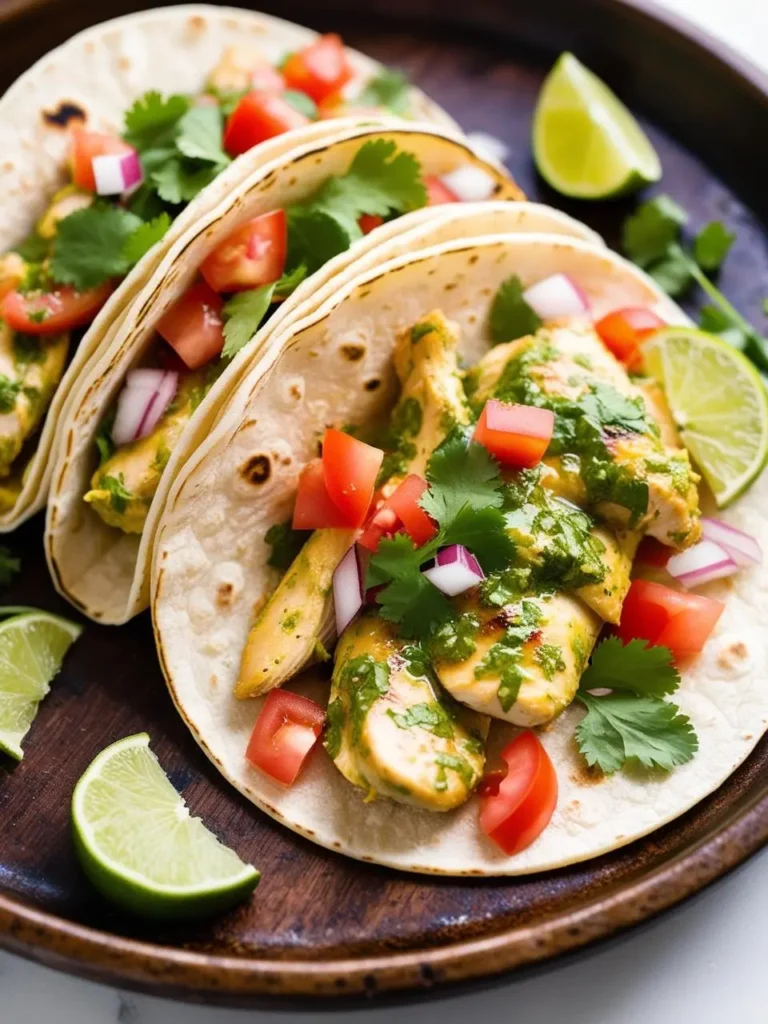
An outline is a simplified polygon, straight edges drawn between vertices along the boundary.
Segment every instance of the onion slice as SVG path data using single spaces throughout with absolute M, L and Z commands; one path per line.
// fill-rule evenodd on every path
M 726 551 L 739 566 L 757 565 L 762 564 L 763 557 L 762 550 L 757 540 L 750 535 L 718 519 L 703 517 L 702 522 L 702 533 L 704 538 L 717 544 Z
M 142 369 L 129 371 L 126 378 L 126 383 L 118 398 L 116 416 L 111 432 L 112 439 L 116 445 L 121 446 L 140 439 L 150 434 L 154 429 L 174 397 L 178 387 L 178 372 L 158 369 Z
M 98 156 L 92 158 L 92 165 L 97 195 L 120 195 L 138 186 L 143 181 L 143 174 L 138 153 L 134 148 L 122 153 Z
M 433 565 L 423 570 L 423 574 L 435 587 L 448 596 L 454 597 L 479 584 L 486 576 L 474 555 L 464 545 L 451 545 L 438 552 Z
M 495 179 L 484 168 L 469 164 L 442 175 L 440 181 L 462 202 L 479 202 L 489 199 L 494 195 L 497 185 Z
M 523 299 L 542 320 L 558 319 L 563 317 L 589 315 L 590 307 L 588 297 L 581 287 L 567 274 L 557 273 L 531 286 L 523 292 Z
M 726 550 L 711 540 L 704 539 L 692 547 L 670 558 L 667 564 L 667 571 L 683 585 L 687 588 L 699 586 L 717 579 L 729 576 L 738 571 L 739 566 Z
M 335 570 L 332 581 L 337 634 L 339 637 L 361 610 L 365 601 L 363 568 L 357 550 L 357 546 L 353 545 L 346 553 Z

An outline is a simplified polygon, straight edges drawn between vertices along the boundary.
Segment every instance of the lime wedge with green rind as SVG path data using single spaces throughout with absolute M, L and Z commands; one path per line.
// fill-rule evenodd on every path
M 196 818 L 192 817 L 181 796 L 174 789 L 149 746 L 149 736 L 143 732 L 123 739 L 106 748 L 96 757 L 77 784 L 72 799 L 72 819 L 76 847 L 84 870 L 97 889 L 108 899 L 138 915 L 157 918 L 195 917 L 223 911 L 251 895 L 261 875 L 221 842 Z
M 23 758 L 22 743 L 36 715 L 39 703 L 49 691 L 51 682 L 58 672 L 69 648 L 82 632 L 82 627 L 70 621 L 42 611 L 28 609 L 0 623 L 0 750 L 18 760 Z
M 643 347 L 646 370 L 662 382 L 668 402 L 685 444 L 712 491 L 719 507 L 726 507 L 748 488 L 761 472 L 768 459 L 768 394 L 757 370 L 742 354 L 721 338 L 692 328 L 671 327 L 654 334 Z
M 563 53 L 542 86 L 534 116 L 533 129 L 533 150 L 535 162 L 542 177 L 561 194 L 580 199 L 603 199 L 629 193 L 660 180 L 662 168 L 656 151 L 631 113 L 609 88 L 571 53 Z

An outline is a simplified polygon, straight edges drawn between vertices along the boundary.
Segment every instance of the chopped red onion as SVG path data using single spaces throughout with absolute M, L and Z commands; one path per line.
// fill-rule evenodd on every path
M 365 599 L 363 570 L 357 551 L 357 546 L 353 545 L 347 552 L 337 567 L 333 576 L 333 592 L 337 633 L 339 637 L 362 609 Z
M 492 197 L 496 190 L 497 184 L 492 175 L 482 167 L 467 164 L 441 176 L 442 183 L 462 202 L 478 202 L 486 200 Z
M 683 585 L 687 588 L 699 586 L 717 579 L 729 576 L 738 571 L 739 566 L 725 549 L 711 540 L 705 539 L 692 547 L 671 557 L 667 564 L 667 571 Z
M 703 537 L 714 542 L 724 549 L 739 566 L 761 564 L 763 556 L 761 548 L 757 540 L 750 535 L 720 520 L 706 517 L 701 520 Z
M 128 191 L 141 183 L 143 176 L 139 155 L 133 148 L 123 153 L 97 156 L 92 159 L 92 163 L 97 195 L 119 195 Z
M 157 369 L 141 369 L 129 371 L 126 380 L 126 384 L 118 398 L 116 415 L 111 434 L 114 443 L 119 446 L 130 443 L 148 435 L 152 432 L 175 395 L 178 385 L 178 372 Z
M 451 597 L 456 596 L 477 585 L 486 577 L 474 555 L 464 545 L 451 545 L 438 552 L 433 565 L 423 571 L 423 575 L 444 594 Z
M 542 320 L 558 319 L 563 317 L 584 315 L 590 312 L 589 300 L 582 288 L 567 274 L 557 273 L 529 287 L 523 294 L 523 299 Z
M 469 133 L 467 137 L 472 147 L 481 157 L 495 161 L 503 164 L 510 153 L 510 147 L 500 139 L 488 133 L 481 131 Z

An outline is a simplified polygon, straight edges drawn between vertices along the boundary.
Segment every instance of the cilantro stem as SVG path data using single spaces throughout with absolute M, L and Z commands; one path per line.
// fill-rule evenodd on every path
M 721 310 L 727 316 L 738 326 L 747 333 L 752 333 L 753 329 L 752 325 L 746 320 L 707 276 L 696 262 L 690 257 L 686 255 L 687 261 L 691 275 L 698 284 Z

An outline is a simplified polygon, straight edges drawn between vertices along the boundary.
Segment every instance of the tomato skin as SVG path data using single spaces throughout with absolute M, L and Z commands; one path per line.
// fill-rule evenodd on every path
M 223 299 L 204 281 L 197 281 L 167 311 L 158 322 L 156 330 L 177 353 L 189 369 L 200 368 L 221 353 L 224 343 L 222 315 Z
M 285 211 L 281 209 L 252 219 L 236 230 L 210 254 L 205 258 L 200 267 L 200 274 L 215 292 L 227 293 L 251 289 L 277 281 L 283 274 L 287 250 L 287 220 Z
M 257 719 L 246 750 L 246 758 L 249 763 L 285 786 L 292 785 L 321 734 L 326 718 L 325 710 L 314 701 L 286 690 L 274 689 L 268 695 Z
M 624 644 L 633 639 L 645 639 L 650 646 L 664 646 L 669 648 L 676 662 L 686 661 L 701 651 L 724 610 L 724 604 L 709 597 L 674 590 L 657 582 L 637 579 L 632 582 L 623 606 L 617 633 Z
M 402 482 L 388 499 L 381 501 L 375 510 L 358 542 L 369 550 L 376 551 L 380 542 L 383 537 L 394 533 L 401 528 L 410 536 L 416 547 L 420 547 L 435 536 L 437 528 L 430 517 L 419 505 L 419 500 L 428 488 L 427 482 L 416 474 L 411 474 Z
M 329 427 L 324 434 L 322 458 L 326 488 L 331 499 L 340 510 L 351 527 L 361 527 L 365 521 L 373 498 L 376 481 L 384 456 L 383 451 L 366 444 L 348 434 Z
M 366 235 L 384 223 L 383 216 L 363 214 L 358 221 L 358 225 L 363 234 Z
M 656 331 L 666 326 L 666 322 L 651 310 L 645 307 L 625 307 L 608 314 L 595 324 L 595 329 L 606 347 L 623 363 L 630 369 L 638 369 L 642 364 L 642 341 Z
M 85 191 L 96 192 L 96 185 L 92 162 L 95 157 L 106 155 L 116 155 L 131 151 L 132 147 L 115 135 L 89 131 L 79 126 L 74 126 L 70 131 L 69 161 L 74 184 Z
M 227 153 L 234 157 L 246 152 L 256 145 L 290 130 L 302 127 L 309 123 L 309 119 L 293 107 L 278 94 L 261 91 L 254 91 L 244 95 L 227 121 L 224 136 L 224 147 Z
M 253 90 L 272 93 L 279 93 L 285 90 L 286 84 L 282 74 L 272 65 L 265 61 L 262 65 L 252 71 L 251 76 L 251 86 Z
M 461 201 L 457 195 L 446 185 L 442 181 L 439 177 L 429 175 L 424 177 L 424 182 L 427 192 L 427 206 L 441 205 L 451 203 L 457 203 Z
M 0 306 L 2 317 L 13 330 L 34 335 L 57 334 L 89 323 L 103 306 L 113 289 L 112 282 L 106 282 L 99 287 L 83 292 L 78 292 L 70 286 L 61 286 L 50 292 L 24 295 L 17 291 L 12 291 L 5 295 Z M 47 314 L 44 320 L 37 322 L 29 316 L 43 311 Z
M 340 93 L 341 89 L 353 78 L 354 72 L 347 58 L 343 43 L 337 34 L 325 34 L 298 52 L 289 57 L 282 69 L 282 74 L 288 87 L 305 93 L 319 104 Z
M 485 404 L 472 438 L 484 446 L 504 466 L 516 468 L 532 468 L 540 462 L 551 440 L 554 427 L 554 415 L 552 411 L 531 406 L 515 405 L 492 399 Z
M 304 530 L 331 528 L 349 528 L 349 524 L 339 508 L 335 504 L 329 495 L 326 487 L 322 459 L 317 458 L 307 464 L 300 475 L 292 522 L 293 529 Z
M 520 734 L 502 751 L 501 756 L 508 766 L 508 774 L 498 783 L 498 792 L 481 797 L 480 825 L 484 834 L 508 855 L 514 855 L 531 845 L 549 823 L 557 803 L 558 791 L 557 777 L 550 758 L 534 733 L 529 730 Z

